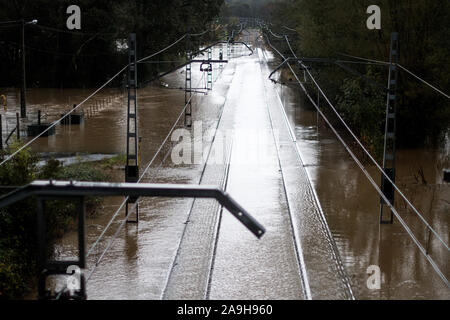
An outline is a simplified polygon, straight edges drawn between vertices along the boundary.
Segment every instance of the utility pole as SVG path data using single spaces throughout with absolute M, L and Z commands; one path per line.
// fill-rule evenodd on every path
M 25 26 L 31 24 L 37 24 L 38 20 L 33 20 L 30 22 L 26 22 L 22 18 L 21 22 L 22 26 L 21 35 L 22 44 L 21 45 L 22 66 L 21 83 L 21 103 L 20 114 L 21 118 L 26 118 L 27 114 L 26 107 L 26 60 L 25 39 Z
M 397 98 L 398 76 L 399 48 L 399 33 L 392 33 L 391 37 L 389 74 L 386 115 L 386 121 L 383 164 L 383 168 L 386 175 L 395 183 L 396 177 L 396 145 L 397 113 L 396 102 Z M 393 184 L 387 179 L 385 175 L 382 175 L 381 187 L 384 194 L 387 199 L 393 206 L 395 201 L 395 192 Z M 380 208 L 380 224 L 393 224 L 394 220 L 394 215 L 382 197 Z M 384 210 L 390 212 L 390 220 L 384 220 Z
M 193 57 L 190 51 L 190 38 L 188 35 L 187 39 L 186 54 L 186 59 L 188 63 L 187 62 L 185 73 L 185 125 L 188 129 L 192 127 L 192 66 L 190 62 L 191 61 Z
M 207 75 L 207 90 L 212 90 L 213 82 L 212 64 L 211 66 L 210 64 L 211 68 L 208 68 Z M 212 59 L 212 48 L 208 49 L 208 61 L 211 61 Z
M 25 22 L 26 21 L 22 20 L 22 48 L 21 53 L 22 57 L 22 61 L 21 92 L 21 105 L 20 112 L 21 118 L 26 118 L 26 66 L 25 45 Z
M 125 177 L 125 181 L 128 183 L 138 183 L 139 179 L 139 147 L 138 124 L 137 86 L 137 61 L 136 57 L 137 51 L 136 34 L 132 33 L 129 38 L 128 47 L 129 58 L 128 75 L 127 79 L 128 83 L 127 87 L 128 91 L 127 118 L 127 157 Z M 139 211 L 138 198 L 130 197 L 126 204 L 126 216 L 128 219 L 130 208 L 131 206 L 135 205 L 136 220 L 127 220 L 127 223 L 139 223 Z

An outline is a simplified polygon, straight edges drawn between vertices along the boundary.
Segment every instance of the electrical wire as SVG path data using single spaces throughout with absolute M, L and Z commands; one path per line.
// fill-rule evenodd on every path
M 38 24 L 34 24 L 32 25 L 43 30 L 46 30 L 61 33 L 70 34 L 80 36 L 99 36 L 108 35 L 108 36 L 112 35 L 116 35 L 119 33 L 108 33 L 96 32 L 88 33 L 90 32 L 72 31 L 64 30 L 52 27 L 45 26 Z
M 431 88 L 448 99 L 450 99 L 450 95 L 445 93 L 441 90 L 436 87 L 425 80 L 408 69 L 400 64 L 396 63 L 398 64 L 392 63 L 397 66 L 418 80 Z M 379 64 L 388 65 L 392 64 L 391 63 L 383 61 L 376 60 L 364 58 L 356 56 L 341 53 L 337 53 L 340 55 L 353 58 L 359 60 L 371 62 Z
M 86 279 L 86 282 L 88 282 L 103 259 L 106 254 L 112 246 L 114 242 L 117 238 L 120 233 L 131 215 L 138 204 L 138 200 L 134 205 L 129 211 L 129 213 L 122 222 L 119 226 L 115 233 L 108 243 L 101 255 L 97 260 L 93 268 Z M 153 163 L 169 139 L 172 133 L 180 121 L 190 103 L 195 95 L 192 95 L 180 113 L 179 117 L 177 119 L 166 137 L 152 159 L 147 166 L 139 179 L 137 183 L 141 182 L 147 173 Z M 106 233 L 109 228 L 112 224 L 129 199 L 128 196 L 113 216 L 108 225 L 104 230 L 101 235 L 94 244 L 89 251 L 86 257 L 88 257 L 99 243 Z M 199 83 L 203 80 L 203 76 L 199 82 Z
M 128 219 L 138 205 L 137 201 L 129 211 L 129 213 L 122 222 L 114 235 L 107 245 L 100 257 L 96 262 L 94 267 L 89 274 L 86 281 L 87 282 L 89 281 L 96 269 L 103 259 L 105 255 L 111 247 L 128 220 Z M 192 95 L 188 101 L 166 137 L 152 159 L 147 166 L 144 171 L 137 183 L 140 183 L 154 162 L 175 129 L 185 111 L 195 95 Z M 115 220 L 126 204 L 130 197 L 127 197 L 122 203 L 118 210 L 115 212 L 107 225 L 101 234 L 88 252 L 85 258 L 88 258 L 103 238 Z M 197 85 L 201 83 L 205 75 L 203 74 Z M 161 167 L 165 159 L 161 163 L 157 169 Z M 168 152 L 164 158 L 170 153 Z M 219 76 L 223 73 L 221 72 Z
M 104 88 L 115 79 L 123 72 L 129 67 L 127 65 L 124 67 L 92 94 L 85 99 L 74 108 L 72 109 L 66 114 L 55 122 L 45 130 L 17 150 L 12 154 L 7 157 L 0 163 L 0 167 L 13 158 L 36 141 L 45 134 L 51 130 L 63 120 L 77 110 L 82 106 L 89 100 Z M 185 38 L 189 35 L 187 33 L 173 43 L 161 50 L 137 61 L 138 64 L 144 61 L 152 58 L 166 51 L 174 46 Z
M 69 53 L 53 51 L 45 50 L 32 47 L 26 45 L 24 49 L 33 51 L 47 54 L 55 56 L 59 55 L 62 56 L 68 56 L 87 57 L 108 56 L 116 56 L 117 54 L 108 53 L 88 54 L 83 54 Z M 0 41 L 10 45 L 10 47 L 12 47 L 16 49 L 21 49 L 22 45 L 16 42 L 10 41 L 2 40 Z
M 286 26 L 281 26 L 284 28 L 290 31 L 292 31 L 298 33 L 297 30 L 290 28 Z
M 405 67 L 399 64 L 397 64 L 397 66 L 406 72 L 414 77 L 428 86 L 442 95 L 448 99 L 450 99 L 450 95 L 447 94 L 442 91 L 428 82 L 412 72 Z
M 23 20 L 16 20 L 12 21 L 4 21 L 0 22 L 0 25 L 8 24 L 21 23 L 22 23 Z
M 63 120 L 73 113 L 99 92 L 103 89 L 116 78 L 124 71 L 128 68 L 128 65 L 124 67 L 105 83 L 79 104 L 74 108 L 72 109 L 62 117 L 56 121 L 45 130 L 37 136 L 21 147 L 12 154 L 10 155 L 4 160 L 0 163 L 0 167 L 13 158 L 18 154 L 28 147 L 53 128 L 57 125 Z
M 419 249 L 424 255 L 438 275 L 448 287 L 450 287 L 450 283 L 435 262 L 420 243 L 406 223 L 378 186 L 362 163 L 359 160 L 337 131 L 326 117 L 314 100 L 309 94 L 303 84 L 298 77 L 289 62 L 287 64 L 296 79 L 311 102 L 347 150 L 355 162 L 360 168 L 388 206 Z M 439 235 L 428 223 L 385 172 L 355 135 L 339 114 L 308 69 L 306 69 L 310 77 L 316 85 L 318 89 L 327 102 L 350 133 L 366 154 L 397 191 L 405 201 L 409 205 L 422 221 L 430 232 L 432 232 L 448 251 L 450 251 L 448 246 Z M 277 51 L 284 60 L 285 58 L 270 42 L 269 38 L 266 36 L 270 47 Z M 289 41 L 286 39 L 290 48 L 291 48 Z M 296 58 L 295 52 L 291 51 Z
M 317 87 L 321 94 L 338 118 L 343 124 L 347 130 L 352 136 L 364 152 L 378 169 L 387 179 L 394 187 L 399 194 L 407 203 L 413 210 L 423 222 L 430 231 L 432 231 L 439 241 L 445 246 L 448 251 L 450 251 L 450 248 L 434 230 L 420 213 L 412 204 L 398 187 L 391 179 L 370 153 L 352 130 L 341 116 L 335 107 L 331 102 L 310 72 L 308 68 L 306 71 L 310 77 Z M 287 37 L 286 36 L 286 40 L 293 55 L 297 58 L 296 54 L 293 51 L 291 46 Z

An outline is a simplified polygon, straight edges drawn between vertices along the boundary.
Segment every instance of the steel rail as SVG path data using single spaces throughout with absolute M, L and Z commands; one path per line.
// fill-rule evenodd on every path
M 128 68 L 129 65 L 126 65 L 118 72 L 101 86 L 85 99 L 74 108 L 72 109 L 62 117 L 54 122 L 45 130 L 10 155 L 0 163 L 0 167 L 4 165 L 7 161 L 8 162 L 18 154 L 28 147 L 48 132 L 58 125 L 58 124 L 77 110 L 99 92 L 102 90 Z M 161 50 L 137 61 L 137 63 L 141 63 L 158 55 L 168 50 L 177 44 L 190 34 L 187 33 L 168 46 Z M 195 34 L 191 36 L 196 36 Z
M 448 244 L 446 244 L 440 236 L 432 227 L 415 207 L 404 194 L 400 189 L 392 180 L 389 176 L 378 163 L 363 144 L 341 116 L 335 107 L 331 102 L 316 80 L 307 68 L 306 71 L 310 77 L 317 87 L 321 94 L 338 118 L 343 124 L 347 130 L 349 132 L 371 161 L 393 186 L 395 189 L 408 205 L 416 214 L 424 224 L 436 237 L 445 247 L 449 252 L 450 250 Z M 288 38 L 286 38 L 290 49 L 294 56 L 297 57 L 290 44 Z M 299 64 L 304 65 L 299 62 Z
M 405 230 L 421 252 L 425 257 L 433 268 L 438 276 L 442 279 L 445 284 L 450 288 L 450 283 L 437 264 L 413 233 L 412 231 L 400 215 L 378 186 L 362 163 L 359 160 L 345 141 L 326 117 L 315 101 L 309 94 L 305 87 L 301 82 L 291 65 L 287 62 L 288 66 L 299 84 L 300 85 L 310 101 L 315 107 L 324 120 L 330 127 L 331 129 L 343 145 L 347 151 L 366 176 L 369 181 L 397 218 L 400 223 Z M 428 229 L 435 234 L 435 235 L 445 247 L 449 250 L 448 246 L 427 222 L 423 220 Z M 285 58 L 270 42 L 267 36 L 266 37 L 270 47 L 279 53 L 284 60 Z M 323 96 L 324 94 L 320 87 L 309 72 L 310 78 L 311 76 Z M 369 157 L 371 157 L 378 167 L 379 167 L 378 163 L 373 159 L 369 152 Z M 410 203 L 408 199 L 406 199 L 407 202 L 411 207 L 415 209 Z M 387 176 L 383 170 L 379 168 L 386 177 Z M 393 185 L 395 188 L 395 184 L 387 177 Z M 330 105 L 331 104 L 326 96 L 325 97 Z M 419 217 L 423 218 L 419 213 Z M 399 193 L 404 196 L 400 191 Z M 364 145 L 362 149 L 365 149 Z
M 181 247 L 182 242 L 187 230 L 188 224 L 187 224 L 190 220 L 195 203 L 197 199 L 193 199 L 190 206 L 189 212 L 187 217 L 187 221 L 183 229 L 183 231 L 177 246 L 177 249 L 168 274 L 166 280 L 162 294 L 161 298 L 164 299 L 167 293 L 169 282 L 173 273 L 173 270 L 176 264 L 176 261 L 180 253 Z M 200 176 L 199 180 L 198 185 L 201 185 L 205 174 L 209 159 L 210 159 L 219 128 L 225 109 L 226 101 L 225 102 L 219 116 L 215 130 L 215 133 L 209 148 L 207 157 Z M 227 190 L 222 187 L 225 191 Z
M 180 113 L 174 124 L 156 152 L 146 167 L 143 173 L 138 181 L 139 184 L 147 173 L 147 172 L 153 164 L 157 157 L 163 149 L 164 145 L 166 144 L 177 125 L 180 121 L 185 111 L 195 95 L 193 95 L 186 104 Z M 130 197 L 127 197 L 121 204 L 115 212 L 107 225 L 101 234 L 97 239 L 88 252 L 85 258 L 87 258 L 92 254 L 94 250 L 99 244 L 111 226 L 125 206 Z M 135 209 L 136 203 L 134 207 L 129 211 L 131 212 Z M 203 80 L 204 76 L 200 79 L 199 84 Z

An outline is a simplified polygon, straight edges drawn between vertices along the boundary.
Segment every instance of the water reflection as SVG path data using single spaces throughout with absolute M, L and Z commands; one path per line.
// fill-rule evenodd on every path
M 449 290 L 435 272 L 398 222 L 391 226 L 379 226 L 379 197 L 366 177 L 353 161 L 331 131 L 320 120 L 318 127 L 317 113 L 305 103 L 305 98 L 297 91 L 285 87 L 280 93 L 290 120 L 295 127 L 299 145 L 303 155 L 306 166 L 318 195 L 347 270 L 351 278 L 356 297 L 360 299 L 446 299 L 450 298 Z M 449 241 L 449 212 L 450 186 L 442 182 L 442 163 L 448 160 L 448 138 L 447 143 L 438 150 L 420 149 L 398 151 L 398 185 L 447 244 Z M 426 243 L 426 232 L 416 215 L 404 210 L 405 203 L 397 198 L 396 205 L 403 217 L 422 243 Z M 447 250 L 435 240 L 431 243 L 432 255 L 448 279 L 450 275 Z M 380 266 L 383 281 L 381 290 L 368 290 L 367 285 L 368 276 L 365 271 L 372 265 Z M 381 181 L 380 175 L 374 166 L 367 165 L 368 171 L 376 181 Z M 421 184 L 422 173 L 428 184 Z

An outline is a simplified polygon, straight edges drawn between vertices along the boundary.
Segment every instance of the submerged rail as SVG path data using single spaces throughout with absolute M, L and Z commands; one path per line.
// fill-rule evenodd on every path
M 0 198 L 0 209 L 33 196 L 70 197 L 101 196 L 159 197 L 186 198 L 206 198 L 215 199 L 228 210 L 256 236 L 260 238 L 264 235 L 265 229 L 243 208 L 228 194 L 219 188 L 211 186 L 204 186 L 148 184 L 122 183 L 65 182 L 37 181 L 18 189 Z
M 286 64 L 302 89 L 312 104 L 343 145 L 355 162 L 360 168 L 374 188 L 389 208 L 420 251 L 430 264 L 436 273 L 442 280 L 446 286 L 450 288 L 450 282 L 430 254 L 428 248 L 430 241 L 430 236 L 425 247 L 414 234 L 406 222 L 397 211 L 395 207 L 378 186 L 373 179 L 366 168 L 356 156 L 349 146 L 328 119 L 318 105 L 310 95 L 308 91 L 297 75 L 289 61 L 294 61 L 298 63 L 300 68 L 304 69 L 316 86 L 319 92 L 325 99 L 338 118 L 372 162 L 386 178 L 393 187 L 406 202 L 425 226 L 429 233 L 434 235 L 448 252 L 450 252 L 449 246 L 431 226 L 392 180 L 381 167 L 354 133 L 344 120 L 321 88 L 316 80 L 312 75 L 307 66 L 302 63 L 307 58 L 299 59 L 292 48 L 287 37 L 285 39 L 294 58 L 288 58 L 279 51 L 276 47 L 272 45 L 268 36 L 266 34 L 266 39 L 269 46 L 283 59 L 283 63 L 274 71 L 279 70 L 282 66 Z M 377 62 L 375 59 L 369 62 Z M 274 73 L 274 72 L 271 73 L 271 77 Z

